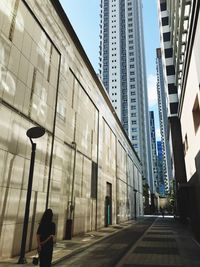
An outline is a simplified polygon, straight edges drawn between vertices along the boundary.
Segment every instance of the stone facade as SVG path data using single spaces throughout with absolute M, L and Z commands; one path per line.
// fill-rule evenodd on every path
M 67 17 L 58 1 L 40 0 L 1 0 L 0 5 L 0 120 L 1 127 L 0 139 L 0 257 L 19 255 L 22 232 L 31 153 L 31 144 L 25 132 L 30 128 L 36 126 L 43 126 L 46 132 L 44 136 L 33 141 L 37 144 L 33 178 L 33 182 L 26 249 L 28 251 L 36 247 L 35 233 L 42 214 L 47 206 L 53 209 L 57 231 L 56 235 L 58 240 L 64 239 L 66 234 L 66 221 L 70 216 L 73 220 L 73 235 L 102 227 L 108 224 L 112 224 L 133 218 L 136 211 L 138 216 L 143 213 L 141 162 L 135 153 L 129 140 L 114 110 L 106 92 L 90 63 Z M 135 201 L 134 189 L 137 193 Z

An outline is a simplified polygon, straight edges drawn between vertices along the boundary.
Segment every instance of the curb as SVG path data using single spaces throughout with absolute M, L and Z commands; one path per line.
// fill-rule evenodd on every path
M 106 236 L 101 237 L 97 240 L 92 241 L 90 244 L 88 244 L 81 246 L 81 247 L 74 250 L 70 253 L 69 254 L 59 258 L 60 259 L 56 259 L 52 261 L 52 265 L 54 265 L 58 263 L 75 255 L 85 250 L 93 245 L 98 243 L 118 233 L 123 230 L 132 226 L 134 225 L 132 224 L 136 224 L 139 222 L 137 221 L 133 221 L 136 223 L 131 223 L 130 225 L 124 226 L 124 227 L 113 232 Z

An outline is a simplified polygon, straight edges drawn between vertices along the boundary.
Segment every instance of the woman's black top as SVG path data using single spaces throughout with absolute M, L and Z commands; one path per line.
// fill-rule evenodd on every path
M 55 223 L 51 222 L 47 224 L 40 224 L 37 231 L 37 234 L 40 235 L 40 240 L 41 242 L 45 240 L 51 235 L 55 235 Z M 46 243 L 52 243 L 53 245 L 53 240 L 52 238 Z

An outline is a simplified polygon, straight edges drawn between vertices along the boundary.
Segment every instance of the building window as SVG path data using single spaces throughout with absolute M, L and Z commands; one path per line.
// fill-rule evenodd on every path
M 162 20 L 162 26 L 165 26 L 169 24 L 169 20 L 168 17 L 163 17 Z
M 169 85 L 168 83 L 168 93 L 171 94 L 177 94 L 177 88 L 174 83 L 170 83 Z
M 178 109 L 178 103 L 176 102 L 174 103 L 170 103 L 170 113 L 172 114 L 176 114 Z
M 194 124 L 195 132 L 196 133 L 199 127 L 200 123 L 200 111 L 198 97 L 197 95 L 193 106 L 192 112 L 193 116 L 193 120 Z
M 137 140 L 137 136 L 133 135 L 132 138 L 132 140 Z
M 131 113 L 131 117 L 136 117 L 136 113 Z
M 166 66 L 167 76 L 174 75 L 175 75 L 175 70 L 174 65 L 168 65 L 170 66 Z
M 184 154 L 185 156 L 188 149 L 188 142 L 187 133 L 185 136 L 184 145 L 183 143 L 184 149 Z
M 160 7 L 161 11 L 165 11 L 167 8 L 166 2 L 162 3 L 161 2 Z
M 172 57 L 173 53 L 171 52 L 173 52 L 172 48 L 168 48 L 164 50 L 165 52 L 165 58 L 169 58 Z
M 170 41 L 170 32 L 165 32 L 167 33 L 163 33 L 163 38 L 164 42 Z
M 134 149 L 137 149 L 138 148 L 138 144 L 133 144 Z

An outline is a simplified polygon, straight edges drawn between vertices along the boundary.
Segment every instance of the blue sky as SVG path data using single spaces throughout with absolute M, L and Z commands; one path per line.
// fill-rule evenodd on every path
M 61 3 L 76 33 L 84 49 L 96 72 L 98 72 L 99 41 L 99 25 L 100 17 L 99 19 L 100 7 L 100 0 L 60 0 Z M 143 0 L 143 8 L 144 28 L 145 50 L 146 60 L 147 78 L 149 101 L 149 109 L 155 111 L 155 119 L 157 135 L 157 139 L 160 139 L 159 132 L 159 126 L 157 106 L 156 79 L 156 48 L 160 46 L 159 33 L 157 11 L 157 0 Z

